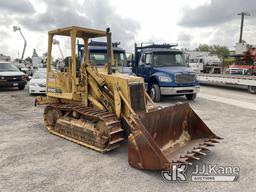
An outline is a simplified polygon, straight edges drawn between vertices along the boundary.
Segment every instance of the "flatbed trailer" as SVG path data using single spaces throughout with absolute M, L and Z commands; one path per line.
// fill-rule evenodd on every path
M 227 85 L 234 85 L 247 86 L 248 88 L 248 92 L 255 94 L 256 92 L 256 76 L 237 75 L 219 74 L 203 74 L 201 73 L 197 75 L 197 78 L 200 83 L 207 84 L 211 84 L 218 85 L 222 84 Z

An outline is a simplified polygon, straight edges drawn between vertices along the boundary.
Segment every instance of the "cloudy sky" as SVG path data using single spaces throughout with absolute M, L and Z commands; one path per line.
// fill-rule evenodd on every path
M 103 29 L 110 27 L 113 34 L 113 40 L 121 42 L 122 47 L 126 48 L 128 51 L 132 51 L 134 42 L 161 42 L 178 43 L 180 47 L 184 47 L 193 49 L 201 43 L 225 45 L 232 49 L 239 37 L 240 17 L 236 14 L 243 11 L 249 12 L 252 15 L 245 18 L 244 34 L 243 39 L 252 44 L 256 44 L 256 38 L 255 34 L 256 30 L 256 0 L 181 0 L 177 1 L 165 0 L 93 0 L 0 0 L 0 52 L 13 57 L 17 57 L 21 54 L 23 46 L 23 42 L 19 33 L 13 33 L 12 26 L 16 25 L 21 27 L 23 33 L 27 40 L 28 44 L 25 57 L 31 56 L 35 47 L 39 55 L 47 51 L 47 31 L 55 28 L 76 25 L 87 27 Z M 65 49 L 67 42 L 62 41 L 60 45 L 61 49 Z

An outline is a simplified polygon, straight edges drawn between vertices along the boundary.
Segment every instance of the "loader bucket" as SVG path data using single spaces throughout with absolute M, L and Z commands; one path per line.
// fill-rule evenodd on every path
M 128 139 L 128 160 L 130 165 L 139 169 L 158 170 L 169 170 L 171 165 L 174 163 L 180 163 L 191 164 L 192 159 L 199 160 L 199 155 L 205 155 L 205 151 L 218 142 L 221 138 L 215 135 L 197 115 L 188 104 L 179 104 L 174 106 L 168 107 L 147 113 L 143 114 L 140 119 L 134 120 L 131 124 L 131 133 Z

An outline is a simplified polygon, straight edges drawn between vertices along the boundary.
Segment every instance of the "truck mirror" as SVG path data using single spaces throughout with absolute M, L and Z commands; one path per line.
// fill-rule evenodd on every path
M 132 61 L 127 61 L 127 65 L 128 67 L 132 67 Z

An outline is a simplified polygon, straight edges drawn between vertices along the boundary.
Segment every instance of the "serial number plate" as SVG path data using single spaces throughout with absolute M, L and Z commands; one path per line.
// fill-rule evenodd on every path
M 13 86 L 18 86 L 18 83 L 13 83 Z
M 61 89 L 51 88 L 49 86 L 48 91 L 48 92 L 61 94 L 62 92 L 62 90 Z

